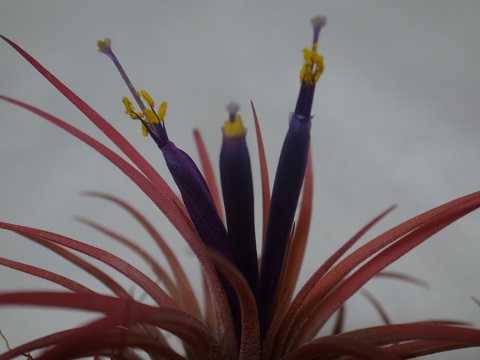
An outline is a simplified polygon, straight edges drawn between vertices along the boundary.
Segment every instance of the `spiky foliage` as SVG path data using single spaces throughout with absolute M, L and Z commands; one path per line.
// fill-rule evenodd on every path
M 454 349 L 480 345 L 480 331 L 458 322 L 428 321 L 393 325 L 379 301 L 362 287 L 374 277 L 382 276 L 425 286 L 420 280 L 404 274 L 383 271 L 386 267 L 456 220 L 480 207 L 480 192 L 466 195 L 416 216 L 375 237 L 346 255 L 363 235 L 395 207 L 390 207 L 366 225 L 324 262 L 295 294 L 307 243 L 312 213 L 313 185 L 313 161 L 309 149 L 312 106 L 316 83 L 323 70 L 323 57 L 317 52 L 319 32 L 325 24 L 325 17 L 317 17 L 312 21 L 314 32 L 312 46 L 304 51 L 305 62 L 300 73 L 300 91 L 283 146 L 271 194 L 265 152 L 258 117 L 252 104 L 261 174 L 263 229 L 256 234 L 254 226 L 253 180 L 245 129 L 235 104 L 228 105 L 229 116 L 223 128 L 223 142 L 220 157 L 221 192 L 218 187 L 205 145 L 199 132 L 193 132 L 201 162 L 201 172 L 189 156 L 169 140 L 164 122 L 166 103 L 155 109 L 155 102 L 148 92 L 136 90 L 113 51 L 109 40 L 99 41 L 99 49 L 114 62 L 140 110 L 126 97 L 123 101 L 127 114 L 140 122 L 145 136 L 151 136 L 161 151 L 181 196 L 171 189 L 151 164 L 106 120 L 11 39 L 1 36 L 9 44 L 113 142 L 128 160 L 72 125 L 30 104 L 5 96 L 0 99 L 31 112 L 67 132 L 92 148 L 112 163 L 146 194 L 178 231 L 200 262 L 204 281 L 204 304 L 202 308 L 181 263 L 157 230 L 137 209 L 115 195 L 91 192 L 86 195 L 110 202 L 125 210 L 146 229 L 166 257 L 172 276 L 147 249 L 101 224 L 85 218 L 79 220 L 124 245 L 150 265 L 161 285 L 124 260 L 103 249 L 45 230 L 0 221 L 0 228 L 14 232 L 49 249 L 87 272 L 106 286 L 112 294 L 103 295 L 58 273 L 0 257 L 0 265 L 33 275 L 61 286 L 67 291 L 49 292 L 41 291 L 0 293 L 0 305 L 32 305 L 64 309 L 83 310 L 100 314 L 98 319 L 85 325 L 48 335 L 12 349 L 0 356 L 0 360 L 26 356 L 38 350 L 38 359 L 66 359 L 82 357 L 121 359 L 140 359 L 139 349 L 151 359 L 237 359 L 241 360 L 366 358 L 371 359 L 401 359 Z M 385 325 L 344 332 L 345 302 L 359 291 L 372 303 L 384 321 Z M 147 305 L 135 299 L 116 281 L 91 263 L 78 256 L 77 251 L 111 267 L 127 277 L 153 299 L 156 305 Z M 162 331 L 170 332 L 181 340 L 185 353 L 175 352 Z M 317 338 L 318 332 L 337 313 L 333 334 Z M 262 239 L 263 248 L 260 263 L 256 251 L 256 239 Z

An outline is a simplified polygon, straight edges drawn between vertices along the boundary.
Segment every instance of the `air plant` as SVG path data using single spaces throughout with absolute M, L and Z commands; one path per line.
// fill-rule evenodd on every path
M 259 121 L 252 101 L 252 109 L 260 164 L 263 229 L 255 232 L 253 184 L 249 150 L 238 105 L 232 103 L 227 106 L 228 118 L 223 127 L 223 140 L 220 157 L 221 192 L 218 187 L 205 145 L 199 132 L 193 132 L 201 162 L 201 172 L 191 157 L 168 138 L 165 120 L 167 105 L 164 101 L 158 106 L 147 90 L 137 90 L 123 68 L 108 39 L 98 41 L 99 51 L 111 59 L 131 93 L 123 102 L 127 115 L 140 123 L 143 135 L 152 138 L 160 150 L 178 190 L 179 196 L 155 169 L 113 126 L 15 42 L 3 36 L 3 40 L 27 61 L 113 142 L 128 160 L 90 136 L 59 118 L 25 102 L 2 95 L 0 99 L 31 112 L 67 132 L 92 148 L 112 163 L 143 191 L 174 226 L 190 247 L 201 264 L 204 288 L 203 301 L 198 298 L 181 263 L 157 230 L 141 213 L 123 199 L 107 193 L 90 192 L 85 194 L 113 203 L 126 211 L 145 228 L 166 257 L 170 272 L 149 251 L 122 235 L 92 220 L 81 218 L 82 222 L 109 236 L 142 257 L 158 278 L 158 283 L 124 260 L 103 249 L 45 230 L 0 221 L 0 228 L 14 232 L 49 249 L 89 273 L 109 289 L 110 295 L 103 295 L 61 274 L 0 257 L 0 265 L 33 275 L 60 285 L 65 291 L 0 292 L 0 305 L 23 305 L 82 310 L 102 314 L 97 320 L 78 327 L 47 335 L 12 349 L 0 356 L 0 360 L 36 353 L 39 359 L 67 359 L 83 357 L 122 359 L 142 359 L 141 355 L 154 359 L 238 359 L 242 360 L 367 358 L 372 359 L 398 359 L 480 345 L 480 331 L 461 322 L 432 321 L 392 324 L 379 301 L 362 287 L 372 278 L 381 276 L 423 285 L 421 281 L 409 275 L 383 271 L 386 267 L 456 220 L 480 207 L 480 191 L 460 197 L 403 222 L 346 254 L 368 230 L 395 208 L 389 207 L 366 225 L 324 262 L 295 294 L 307 243 L 312 213 L 313 183 L 313 161 L 310 146 L 311 113 L 316 85 L 324 69 L 323 57 L 318 51 L 319 34 L 326 24 L 326 17 L 319 16 L 312 19 L 313 37 L 311 47 L 304 49 L 304 62 L 300 72 L 300 88 L 296 106 L 289 119 L 289 127 L 281 150 L 271 194 L 265 153 Z M 352 331 L 344 331 L 345 302 L 360 290 L 375 307 L 386 324 Z M 126 276 L 149 295 L 156 305 L 148 305 L 134 298 L 114 279 L 74 252 L 79 252 L 104 263 Z M 336 316 L 334 331 L 329 335 L 317 336 L 328 320 Z M 173 334 L 180 340 L 184 352 L 175 350 L 165 336 L 165 331 Z M 262 250 L 260 258 L 256 249 L 256 240 L 261 238 Z

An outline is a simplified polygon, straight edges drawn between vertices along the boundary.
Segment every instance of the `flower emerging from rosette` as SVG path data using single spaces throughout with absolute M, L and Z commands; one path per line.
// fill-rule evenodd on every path
M 295 110 L 291 115 L 288 129 L 281 152 L 276 172 L 272 193 L 266 239 L 262 253 L 260 298 L 261 316 L 261 324 L 263 331 L 267 328 L 275 308 L 275 299 L 277 294 L 279 281 L 289 238 L 291 234 L 294 218 L 305 172 L 310 142 L 311 112 L 316 84 L 324 69 L 323 57 L 317 52 L 319 35 L 321 30 L 326 24 L 326 18 L 321 15 L 312 19 L 313 37 L 311 48 L 304 49 L 304 64 L 300 73 L 300 89 Z
M 234 262 L 237 268 L 246 279 L 254 295 L 257 296 L 259 274 L 257 256 L 255 229 L 254 202 L 254 195 L 252 173 L 249 152 L 246 139 L 246 130 L 239 112 L 239 104 L 231 102 L 227 107 L 228 117 L 223 127 L 223 139 L 220 154 L 220 167 L 221 183 L 227 223 L 229 241 L 232 245 Z
M 165 257 L 168 267 L 161 262 L 153 249 L 148 249 L 110 227 L 88 218 L 79 218 L 82 222 L 138 255 L 151 269 L 155 279 L 108 250 L 50 231 L 0 221 L 0 228 L 13 232 L 52 251 L 89 274 L 104 285 L 108 294 L 103 294 L 55 271 L 0 257 L 0 265 L 35 276 L 60 286 L 63 291 L 21 291 L 0 293 L 0 305 L 26 305 L 89 311 L 99 314 L 99 318 L 84 325 L 46 335 L 13 348 L 0 355 L 0 360 L 16 359 L 20 356 L 44 360 L 73 359 L 84 357 L 117 359 L 224 360 L 403 359 L 460 348 L 480 346 L 480 330 L 462 322 L 441 319 L 393 324 L 380 300 L 362 287 L 373 278 L 385 278 L 423 287 L 426 283 L 413 276 L 384 269 L 450 224 L 480 207 L 480 192 L 465 195 L 409 219 L 355 248 L 358 241 L 377 223 L 396 207 L 391 206 L 371 220 L 322 263 L 295 293 L 307 244 L 313 209 L 313 161 L 310 143 L 313 103 L 316 85 L 324 69 L 323 58 L 318 51 L 319 35 L 327 20 L 322 16 L 313 18 L 313 38 L 311 46 L 304 50 L 304 61 L 300 71 L 300 90 L 281 150 L 271 195 L 267 161 L 258 117 L 252 102 L 252 107 L 260 166 L 262 197 L 262 232 L 255 233 L 254 179 L 244 123 L 236 103 L 227 105 L 228 117 L 223 126 L 223 136 L 219 162 L 221 189 L 217 186 L 214 169 L 199 130 L 194 132 L 201 163 L 200 170 L 191 157 L 171 141 L 166 130 L 166 102 L 157 103 L 147 90 L 137 90 L 114 52 L 109 39 L 98 41 L 98 49 L 113 61 L 130 92 L 122 101 L 127 115 L 139 123 L 144 136 L 151 138 L 159 149 L 179 192 L 179 196 L 137 149 L 104 118 L 16 43 L 5 37 L 1 37 L 25 59 L 116 145 L 122 154 L 59 118 L 23 101 L 0 95 L 0 99 L 26 110 L 69 133 L 111 162 L 137 186 L 172 224 L 199 260 L 203 282 L 203 302 L 199 299 L 181 262 L 157 229 L 144 215 L 120 197 L 108 193 L 88 192 L 84 195 L 108 202 L 124 210 L 146 230 Z M 352 331 L 345 330 L 346 302 L 357 293 L 363 295 L 378 313 L 383 324 Z M 125 276 L 151 299 L 151 305 L 133 297 L 116 279 L 102 270 L 92 260 L 99 261 Z M 175 335 L 181 342 L 181 351 L 166 337 L 165 332 Z M 335 325 L 330 333 L 318 335 L 332 317 Z M 262 239 L 262 253 L 257 256 L 256 239 Z

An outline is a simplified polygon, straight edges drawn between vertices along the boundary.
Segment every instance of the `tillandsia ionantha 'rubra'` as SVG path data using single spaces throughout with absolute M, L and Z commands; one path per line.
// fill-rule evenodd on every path
M 369 229 L 395 208 L 391 206 L 373 219 L 324 262 L 299 290 L 294 293 L 305 251 L 312 214 L 313 176 L 310 142 L 311 113 L 316 83 L 324 70 L 323 57 L 318 52 L 319 33 L 326 26 L 326 17 L 312 18 L 313 38 L 311 47 L 304 49 L 304 63 L 300 72 L 300 90 L 280 155 L 271 196 L 265 152 L 258 118 L 252 103 L 261 173 L 263 227 L 259 237 L 255 232 L 253 181 L 245 128 L 237 104 L 227 105 L 228 117 L 223 128 L 223 140 L 220 157 L 221 192 L 218 188 L 212 166 L 200 133 L 196 130 L 194 134 L 200 157 L 202 172 L 198 169 L 193 160 L 168 138 L 165 123 L 167 105 L 164 101 L 158 106 L 147 90 L 137 90 L 127 75 L 107 39 L 98 42 L 99 50 L 111 59 L 128 87 L 134 102 L 126 96 L 123 101 L 126 113 L 141 124 L 143 134 L 152 138 L 161 151 L 180 194 L 171 189 L 151 164 L 107 121 L 16 43 L 6 37 L 0 36 L 25 59 L 112 141 L 128 159 L 66 122 L 34 106 L 0 94 L 0 99 L 27 110 L 64 130 L 91 147 L 111 162 L 144 192 L 175 227 L 191 248 L 201 264 L 204 288 L 203 308 L 180 262 L 159 233 L 142 214 L 123 199 L 107 193 L 89 192 L 85 195 L 110 202 L 122 208 L 144 227 L 166 257 L 171 273 L 148 251 L 130 239 L 94 221 L 84 218 L 80 221 L 119 242 L 141 257 L 152 269 L 162 286 L 127 262 L 103 249 L 45 230 L 0 221 L 0 228 L 14 232 L 49 249 L 87 272 L 106 286 L 112 294 L 104 295 L 60 274 L 1 257 L 0 265 L 30 274 L 57 284 L 69 291 L 40 291 L 0 293 L 0 305 L 27 305 L 90 311 L 101 314 L 100 318 L 87 324 L 45 336 L 9 350 L 0 356 L 1 360 L 34 354 L 39 359 L 67 359 L 83 357 L 140 360 L 142 355 L 152 359 L 222 359 L 239 360 L 364 358 L 369 359 L 402 359 L 443 351 L 480 345 L 480 330 L 461 322 L 443 321 L 422 321 L 392 325 L 379 300 L 361 287 L 374 277 L 385 277 L 425 286 L 421 280 L 405 274 L 383 271 L 386 267 L 454 221 L 480 207 L 480 193 L 476 192 L 451 201 L 407 220 L 346 254 Z M 384 325 L 351 331 L 344 331 L 345 302 L 359 291 L 371 302 L 384 321 Z M 149 295 L 156 305 L 147 305 L 135 299 L 114 279 L 74 252 L 79 252 L 104 263 L 126 276 Z M 180 339 L 184 352 L 175 351 L 161 330 L 174 334 Z M 336 316 L 333 333 L 317 338 L 317 334 L 332 316 Z M 262 254 L 257 257 L 256 238 L 262 238 Z

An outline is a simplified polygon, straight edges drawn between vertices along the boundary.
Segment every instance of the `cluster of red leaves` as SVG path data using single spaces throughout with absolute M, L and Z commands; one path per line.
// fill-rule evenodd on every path
M 244 278 L 228 261 L 207 249 L 197 234 L 181 200 L 158 173 L 118 131 L 93 109 L 14 42 L 2 36 L 6 41 L 111 140 L 128 159 L 66 122 L 29 104 L 5 96 L 1 99 L 31 112 L 69 133 L 92 148 L 111 162 L 143 191 L 175 227 L 188 244 L 200 262 L 204 279 L 204 308 L 202 309 L 182 265 L 163 238 L 143 215 L 123 200 L 109 194 L 93 193 L 85 194 L 114 203 L 125 210 L 147 230 L 165 256 L 173 276 L 146 250 L 131 240 L 87 218 L 81 221 L 126 246 L 150 265 L 163 287 L 127 262 L 105 250 L 49 231 L 8 223 L 0 222 L 0 228 L 14 232 L 49 249 L 87 272 L 106 286 L 113 295 L 102 295 L 71 279 L 50 271 L 0 257 L 0 264 L 54 282 L 67 290 L 62 292 L 24 292 L 0 293 L 0 305 L 30 305 L 69 309 L 78 309 L 101 314 L 99 319 L 85 325 L 42 337 L 12 349 L 0 356 L 0 360 L 11 359 L 40 349 L 38 359 L 66 359 L 90 356 L 96 359 L 107 357 L 114 359 L 140 359 L 139 349 L 152 359 L 237 359 L 241 360 L 366 358 L 371 359 L 402 359 L 443 351 L 480 345 L 480 331 L 465 324 L 443 321 L 425 321 L 393 325 L 378 301 L 368 292 L 363 293 L 380 313 L 386 325 L 351 331 L 343 331 L 345 302 L 374 277 L 383 276 L 423 285 L 420 281 L 406 275 L 382 271 L 389 265 L 456 220 L 480 207 L 480 192 L 474 193 L 451 201 L 405 221 L 345 255 L 369 229 L 394 208 L 387 209 L 365 226 L 322 264 L 295 295 L 294 290 L 298 280 L 307 242 L 312 212 L 313 184 L 312 159 L 309 159 L 303 187 L 303 193 L 295 228 L 290 239 L 272 323 L 265 336 L 260 336 L 256 302 Z M 136 301 L 115 279 L 74 253 L 79 252 L 108 265 L 127 277 L 155 301 L 155 307 Z M 270 189 L 266 158 L 258 119 L 252 104 L 260 163 L 263 207 L 263 236 L 269 211 Z M 199 132 L 194 132 L 204 175 L 221 217 L 222 207 L 211 164 Z M 238 297 L 241 313 L 241 337 L 236 338 L 228 305 L 217 271 L 230 283 Z M 173 350 L 162 331 L 170 332 L 180 338 L 185 350 L 184 356 Z M 317 337 L 318 332 L 336 312 L 337 318 L 333 333 L 329 336 Z

